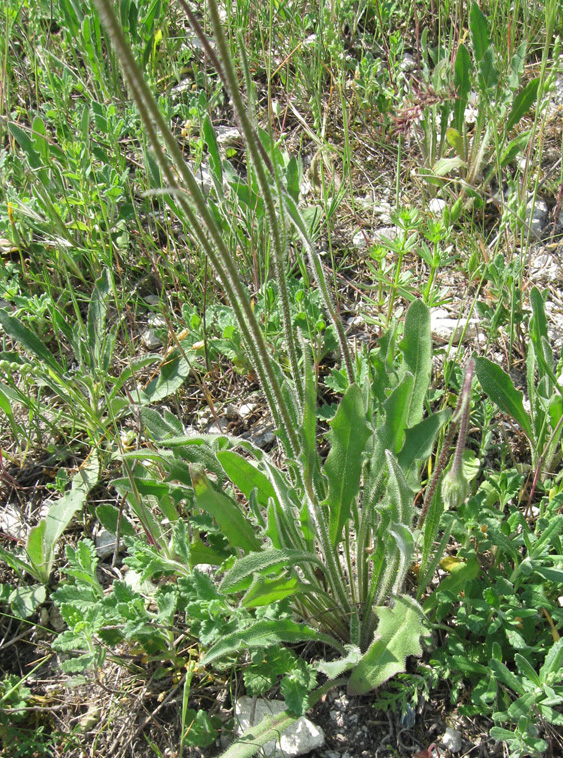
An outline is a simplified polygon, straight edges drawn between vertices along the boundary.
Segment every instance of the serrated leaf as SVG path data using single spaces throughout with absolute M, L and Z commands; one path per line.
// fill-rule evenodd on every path
M 563 638 L 555 642 L 547 654 L 543 665 L 540 670 L 539 674 L 542 682 L 546 682 L 549 675 L 561 673 L 560 672 L 563 666 Z
M 330 636 L 317 631 L 302 624 L 298 624 L 288 619 L 277 619 L 275 620 L 261 620 L 242 630 L 227 635 L 209 650 L 201 661 L 202 665 L 208 665 L 214 661 L 242 650 L 269 646 L 281 643 L 294 643 L 306 641 L 313 641 L 327 644 L 343 652 L 342 646 Z
M 511 672 L 505 664 L 494 658 L 489 659 L 489 666 L 498 680 L 518 694 L 521 695 L 525 694 L 525 689 L 520 680 L 515 674 Z
M 326 502 L 329 509 L 329 522 L 330 536 L 333 546 L 340 540 L 342 529 L 350 516 L 350 508 L 359 491 L 359 484 L 365 448 L 371 433 L 366 418 L 361 391 L 355 383 L 349 387 L 342 399 L 336 414 L 330 423 L 330 431 L 327 436 L 332 446 L 323 469 L 328 481 L 328 496 Z
M 347 652 L 346 657 L 333 661 L 322 661 L 318 663 L 317 667 L 320 672 L 324 674 L 330 679 L 334 679 L 340 676 L 357 665 L 363 656 L 360 648 L 354 645 L 345 645 Z
M 165 409 L 162 414 L 150 407 L 142 407 L 140 412 L 143 423 L 157 441 L 161 441 L 171 437 L 176 438 L 182 435 L 184 430 L 182 423 L 178 418 Z
M 511 378 L 506 374 L 502 368 L 483 357 L 478 357 L 476 361 L 476 375 L 484 391 L 488 396 L 502 411 L 510 416 L 517 422 L 531 442 L 533 442 L 533 432 L 531 420 L 523 405 L 523 393 L 515 389 Z
M 420 638 L 424 632 L 422 608 L 411 598 L 401 596 L 395 599 L 393 608 L 381 607 L 377 609 L 379 622 L 373 643 L 353 671 L 348 683 L 348 694 L 353 695 L 362 695 L 378 687 L 397 673 L 405 671 L 406 658 L 411 655 L 419 656 L 422 652 Z

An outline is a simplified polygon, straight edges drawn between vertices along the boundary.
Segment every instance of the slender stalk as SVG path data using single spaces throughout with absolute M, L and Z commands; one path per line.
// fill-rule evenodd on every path
M 198 183 L 186 163 L 179 145 L 168 128 L 158 107 L 139 70 L 122 32 L 109 0 L 93 0 L 116 50 L 147 133 L 148 138 L 168 185 L 168 189 L 180 206 L 192 231 L 205 251 L 218 275 L 228 297 L 249 350 L 274 418 L 287 438 L 291 454 L 296 455 L 299 448 L 298 436 L 292 421 L 292 417 L 280 387 L 263 335 L 254 315 L 246 292 L 239 278 L 236 266 L 209 209 Z M 174 174 L 158 138 L 158 132 L 161 135 L 181 180 L 187 189 L 182 188 Z M 195 206 L 195 211 L 188 201 L 188 196 Z
M 225 82 L 252 161 L 266 211 L 272 237 L 274 272 L 279 292 L 284 332 L 292 375 L 301 403 L 303 399 L 303 390 L 297 355 L 294 332 L 292 326 L 287 285 L 286 261 L 287 257 L 287 240 L 284 227 L 283 203 L 279 203 L 277 213 L 270 185 L 268 181 L 261 152 L 257 145 L 259 141 L 255 134 L 242 99 L 236 75 L 231 60 L 227 42 L 223 33 L 216 0 L 208 0 L 208 4 L 216 43 L 225 77 Z M 281 224 L 277 214 L 281 215 Z

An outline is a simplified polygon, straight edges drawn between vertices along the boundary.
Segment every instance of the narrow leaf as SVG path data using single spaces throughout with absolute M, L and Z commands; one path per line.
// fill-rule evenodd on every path
M 490 44 L 488 30 L 487 20 L 483 13 L 480 9 L 476 2 L 472 2 L 470 13 L 470 24 L 471 37 L 474 55 L 477 63 L 481 62 Z
M 5 310 L 0 309 L 0 324 L 6 333 L 26 350 L 31 353 L 59 375 L 64 373 L 62 366 L 58 363 L 53 354 L 48 350 L 40 339 L 27 327 L 18 319 L 9 315 Z
M 531 420 L 523 405 L 523 393 L 515 389 L 511 378 L 506 374 L 502 368 L 483 357 L 478 357 L 476 363 L 476 374 L 483 389 L 492 401 L 496 403 L 500 410 L 510 416 L 517 422 L 529 439 L 533 443 L 533 432 Z
M 288 619 L 276 619 L 274 620 L 260 620 L 247 628 L 227 635 L 209 650 L 202 660 L 202 665 L 208 665 L 214 661 L 242 650 L 257 648 L 262 648 L 283 643 L 295 643 L 305 641 L 325 643 L 344 653 L 344 647 L 328 635 L 319 632 L 302 624 L 298 624 Z
M 536 78 L 530 81 L 519 93 L 514 100 L 507 122 L 506 127 L 507 132 L 517 125 L 530 109 L 536 101 L 540 79 Z
M 430 320 L 430 310 L 421 300 L 417 300 L 412 303 L 407 312 L 405 320 L 404 335 L 399 345 L 403 353 L 406 368 L 411 372 L 414 378 L 413 390 L 410 397 L 407 424 L 410 427 L 417 423 L 422 419 L 425 397 L 429 387 L 432 363 L 431 361 L 432 351 Z
M 245 552 L 257 551 L 261 550 L 261 542 L 256 538 L 252 525 L 235 501 L 214 489 L 204 472 L 197 465 L 190 468 L 192 481 L 196 497 L 196 503 L 198 507 L 212 515 L 226 538 L 233 546 L 238 547 Z
M 293 566 L 303 562 L 309 562 L 322 565 L 317 556 L 297 550 L 289 549 L 277 549 L 273 548 L 268 550 L 251 554 L 237 560 L 222 580 L 220 587 L 223 592 L 236 592 L 249 586 L 250 580 L 255 573 L 271 573 L 278 569 L 283 569 L 287 566 Z
M 367 421 L 360 388 L 356 385 L 351 385 L 343 397 L 335 416 L 330 423 L 331 430 L 327 436 L 332 445 L 324 467 L 324 472 L 328 478 L 329 488 L 328 497 L 326 502 L 329 507 L 329 522 L 330 536 L 333 546 L 339 541 L 343 526 L 349 518 L 351 503 L 358 494 L 360 477 L 366 443 L 370 436 L 370 432 Z

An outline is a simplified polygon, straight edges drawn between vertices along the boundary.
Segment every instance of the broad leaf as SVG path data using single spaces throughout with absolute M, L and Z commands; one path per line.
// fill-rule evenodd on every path
M 241 490 L 248 500 L 253 490 L 255 490 L 258 502 L 266 509 L 270 498 L 275 498 L 275 490 L 267 476 L 249 461 L 236 453 L 229 450 L 218 451 L 216 455 L 227 476 L 237 488 Z
M 414 600 L 405 596 L 399 596 L 395 601 L 393 608 L 381 607 L 377 609 L 379 620 L 374 641 L 353 671 L 348 683 L 348 694 L 353 695 L 362 695 L 378 687 L 394 675 L 405 670 L 405 659 L 411 655 L 419 656 L 422 652 L 420 638 L 424 631 L 422 609 Z

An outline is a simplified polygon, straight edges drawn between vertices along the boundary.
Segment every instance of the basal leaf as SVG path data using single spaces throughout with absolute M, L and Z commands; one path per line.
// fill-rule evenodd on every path
M 475 60 L 479 65 L 490 45 L 488 30 L 487 19 L 479 7 L 476 2 L 472 2 L 470 12 L 470 24 L 471 38 Z
M 219 526 L 223 534 L 232 545 L 241 549 L 245 552 L 257 551 L 261 550 L 261 543 L 255 536 L 253 526 L 236 502 L 223 493 L 215 490 L 202 469 L 196 466 L 190 468 L 192 481 L 196 497 L 196 503 L 198 507 L 212 515 Z
M 400 596 L 395 601 L 393 608 L 383 607 L 377 609 L 379 621 L 374 640 L 363 657 L 354 669 L 348 683 L 348 694 L 353 695 L 362 695 L 378 687 L 394 675 L 405 670 L 406 658 L 411 655 L 419 656 L 422 652 L 420 638 L 424 632 L 422 608 L 411 598 Z
M 506 374 L 502 368 L 483 357 L 478 357 L 476 363 L 476 375 L 483 389 L 490 399 L 498 406 L 500 410 L 508 415 L 516 421 L 530 440 L 533 441 L 533 432 L 531 420 L 523 405 L 523 393 L 515 389 L 511 378 Z
M 209 650 L 202 660 L 202 665 L 208 665 L 214 661 L 242 650 L 265 647 L 282 643 L 294 643 L 306 641 L 325 643 L 344 653 L 344 648 L 330 636 L 317 631 L 302 624 L 298 624 L 288 619 L 277 619 L 273 620 L 260 620 L 249 627 L 227 635 Z
M 64 374 L 64 370 L 54 356 L 37 336 L 17 318 L 10 315 L 4 310 L 0 308 L 0 324 L 6 333 L 26 350 L 31 353 L 55 372 L 59 376 Z
M 407 312 L 405 320 L 404 335 L 399 345 L 403 353 L 406 369 L 411 372 L 414 378 L 413 388 L 409 402 L 409 410 L 407 418 L 407 426 L 411 427 L 416 424 L 422 419 L 425 397 L 429 387 L 432 364 L 431 362 L 432 348 L 430 322 L 430 312 L 427 306 L 419 299 L 412 303 Z
M 532 107 L 536 101 L 540 78 L 535 78 L 530 81 L 519 93 L 514 100 L 506 125 L 506 131 L 509 131 L 520 122 L 520 121 Z
M 273 486 L 268 477 L 247 459 L 232 451 L 228 450 L 218 451 L 216 455 L 227 476 L 237 488 L 241 490 L 247 499 L 250 498 L 251 492 L 255 489 L 258 502 L 266 509 L 270 498 L 275 498 L 275 491 Z
M 360 477 L 366 443 L 370 436 L 370 432 L 367 421 L 360 388 L 356 385 L 351 385 L 343 397 L 335 416 L 330 423 L 331 429 L 327 436 L 332 445 L 323 470 L 328 480 L 328 496 L 326 502 L 329 508 L 329 520 L 330 538 L 334 545 L 339 541 L 343 526 L 349 518 L 351 503 L 358 494 Z
M 261 552 L 255 552 L 237 560 L 221 582 L 221 590 L 225 592 L 236 592 L 244 589 L 250 585 L 250 580 L 254 574 L 274 573 L 277 569 L 281 570 L 288 566 L 293 566 L 305 562 L 315 563 L 322 566 L 322 564 L 316 555 L 292 549 L 280 549 L 272 548 Z

